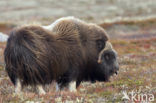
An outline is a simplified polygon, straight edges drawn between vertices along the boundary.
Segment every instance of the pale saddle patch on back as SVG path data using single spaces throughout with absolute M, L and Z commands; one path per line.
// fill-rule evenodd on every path
M 55 26 L 60 22 L 64 20 L 74 20 L 84 22 L 80 20 L 81 19 L 76 18 L 73 16 L 66 16 L 68 17 L 63 17 L 58 19 L 51 24 L 46 26 L 42 26 L 43 29 L 44 27 L 44 29 L 52 31 Z

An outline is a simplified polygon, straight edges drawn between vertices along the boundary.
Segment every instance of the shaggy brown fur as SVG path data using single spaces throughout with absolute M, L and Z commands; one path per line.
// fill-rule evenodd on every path
M 57 31 L 59 31 L 60 29 L 59 35 L 56 35 L 51 32 L 49 32 L 38 26 L 26 26 L 17 28 L 12 31 L 8 40 L 6 48 L 4 53 L 6 66 L 6 70 L 10 78 L 14 85 L 16 85 L 16 80 L 19 79 L 23 86 L 24 85 L 35 85 L 40 84 L 44 85 L 52 82 L 52 80 L 58 80 L 60 76 L 64 75 L 69 72 L 71 73 L 66 77 L 69 81 L 74 80 L 74 78 L 70 79 L 72 74 L 72 78 L 74 74 L 75 79 L 78 74 L 78 68 L 81 68 L 85 60 L 84 52 L 82 48 L 79 40 L 79 36 L 77 30 L 77 28 L 73 28 L 73 24 L 69 22 L 67 22 L 63 24 L 66 28 L 66 30 L 62 25 L 58 25 Z
M 78 36 L 79 34 L 81 45 L 82 43 L 83 48 L 86 52 L 87 54 L 87 58 L 89 59 L 95 57 L 97 58 L 98 53 L 105 47 L 105 44 L 108 39 L 108 36 L 104 29 L 97 25 L 96 24 L 88 23 L 85 22 L 73 17 L 69 18 L 68 17 L 64 19 L 63 19 L 57 23 L 55 25 L 52 29 L 53 32 L 61 32 L 59 31 L 61 30 L 57 31 L 58 29 L 57 30 L 58 25 L 61 25 L 65 28 L 63 29 L 67 29 L 65 25 L 64 24 L 64 23 L 69 22 L 73 24 L 74 24 L 72 28 L 77 28 Z
M 107 53 L 104 51 L 105 45 L 108 40 L 108 37 L 105 31 L 100 27 L 94 24 L 89 24 L 82 21 L 78 19 L 66 19 L 60 21 L 53 26 L 52 30 L 47 30 L 42 27 L 36 26 L 26 26 L 17 28 L 12 31 L 8 40 L 6 48 L 4 54 L 6 66 L 6 70 L 10 78 L 14 85 L 20 84 L 16 82 L 19 81 L 23 85 L 43 85 L 51 83 L 54 79 L 59 84 L 60 88 L 67 86 L 71 82 L 76 80 L 78 87 L 81 81 L 107 81 L 114 72 L 115 66 L 111 66 L 116 63 L 116 59 L 108 63 L 103 57 L 104 54 L 108 54 L 111 50 Z M 98 65 L 98 57 L 103 62 Z M 113 72 L 110 73 L 110 70 L 113 70 Z M 114 55 L 114 52 L 110 53 Z

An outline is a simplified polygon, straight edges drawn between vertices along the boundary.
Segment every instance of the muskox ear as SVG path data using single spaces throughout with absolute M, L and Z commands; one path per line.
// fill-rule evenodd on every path
M 96 42 L 97 48 L 99 52 L 105 47 L 105 42 L 107 41 L 101 40 L 97 40 Z

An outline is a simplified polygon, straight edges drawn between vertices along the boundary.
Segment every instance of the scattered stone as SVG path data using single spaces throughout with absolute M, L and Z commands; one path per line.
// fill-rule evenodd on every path
M 9 37 L 5 34 L 1 32 L 0 33 L 0 42 L 6 42 L 8 38 Z

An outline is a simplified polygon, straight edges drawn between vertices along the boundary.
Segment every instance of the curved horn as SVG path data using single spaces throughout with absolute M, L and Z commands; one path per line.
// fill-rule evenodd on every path
M 101 60 L 103 52 L 107 50 L 112 50 L 113 48 L 111 43 L 107 41 L 104 49 L 100 51 L 102 52 L 99 53 L 98 62 L 99 63 L 101 63 Z

